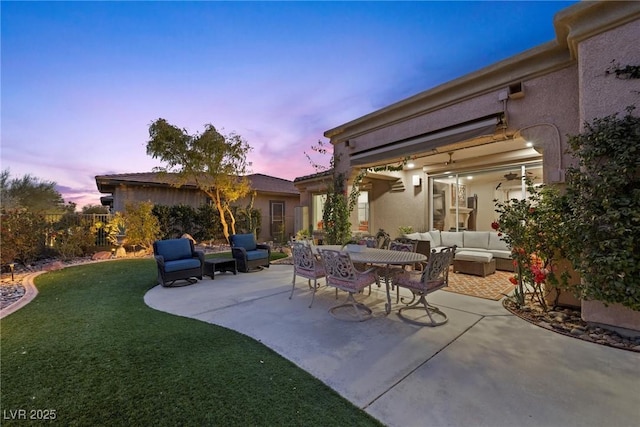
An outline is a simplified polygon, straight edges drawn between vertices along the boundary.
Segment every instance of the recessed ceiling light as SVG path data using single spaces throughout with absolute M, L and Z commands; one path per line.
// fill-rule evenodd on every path
M 409 167 L 410 169 L 415 167 L 415 164 L 413 163 L 408 163 L 407 165 L 408 169 Z
M 474 179 L 473 178 L 473 176 L 467 176 L 466 178 L 470 180 Z

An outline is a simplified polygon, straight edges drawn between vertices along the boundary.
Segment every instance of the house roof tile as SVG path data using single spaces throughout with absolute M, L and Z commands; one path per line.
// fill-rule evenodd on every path
M 126 183 L 132 185 L 149 185 L 168 186 L 174 184 L 177 179 L 177 174 L 167 173 L 146 172 L 144 173 L 116 174 L 108 175 L 99 175 L 95 177 L 98 190 L 103 193 L 109 193 L 113 191 L 111 187 L 117 185 Z M 251 187 L 255 190 L 262 193 L 273 193 L 298 195 L 299 193 L 292 181 L 262 174 L 251 174 L 246 176 L 251 182 Z M 196 187 L 195 181 L 188 181 L 182 186 L 194 188 Z

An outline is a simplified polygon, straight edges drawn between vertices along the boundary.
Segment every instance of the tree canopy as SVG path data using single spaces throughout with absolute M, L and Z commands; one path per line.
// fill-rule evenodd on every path
M 0 173 L 0 194 L 3 210 L 14 209 L 26 209 L 33 212 L 38 212 L 57 213 L 71 211 L 75 211 L 75 204 L 70 204 L 66 205 L 62 196 L 55 188 L 56 182 L 42 180 L 29 174 L 25 175 L 20 178 L 11 178 L 10 172 L 7 168 Z
M 221 133 L 211 124 L 206 124 L 204 132 L 191 135 L 186 130 L 177 127 L 160 118 L 149 126 L 149 139 L 147 143 L 147 154 L 164 162 L 165 166 L 155 169 L 160 172 L 177 174 L 178 179 L 174 185 L 179 187 L 191 181 L 213 200 L 219 213 L 224 235 L 228 239 L 230 234 L 235 234 L 235 218 L 230 208 L 231 203 L 249 194 L 251 190 L 250 183 L 246 176 L 250 164 L 246 159 L 251 148 L 245 139 L 235 133 L 225 135 Z

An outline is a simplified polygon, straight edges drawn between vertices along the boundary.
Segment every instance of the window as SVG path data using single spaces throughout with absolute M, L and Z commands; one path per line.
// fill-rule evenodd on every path
M 358 198 L 358 231 L 368 232 L 369 228 L 369 210 L 368 191 L 360 191 Z
M 529 177 L 535 185 L 542 183 L 542 163 L 533 163 L 531 164 L 516 164 L 503 167 L 459 173 L 454 172 L 446 175 L 437 175 L 429 178 L 431 183 L 430 211 L 432 221 L 429 228 L 447 231 L 473 230 L 486 231 L 491 230 L 491 224 L 497 217 L 494 200 L 505 201 L 511 199 L 521 200 L 528 196 L 522 179 L 523 175 Z
M 273 239 L 279 242 L 283 242 L 285 234 L 285 205 L 283 201 L 270 201 L 270 229 L 271 235 Z
M 319 230 L 323 229 L 323 223 L 322 225 L 323 215 L 324 206 L 327 199 L 326 194 L 317 194 L 313 195 L 312 206 L 312 225 L 314 230 Z

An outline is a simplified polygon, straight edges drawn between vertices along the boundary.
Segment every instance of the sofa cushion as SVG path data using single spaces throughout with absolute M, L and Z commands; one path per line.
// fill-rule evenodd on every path
M 488 249 L 489 241 L 489 231 L 463 231 L 463 244 L 464 248 L 475 248 Z
M 250 233 L 248 234 L 236 234 L 232 236 L 232 246 L 244 248 L 246 251 L 251 251 L 256 250 L 256 243 L 255 236 Z
M 456 252 L 455 256 L 455 260 L 468 261 L 478 262 L 483 263 L 487 263 L 491 261 L 494 257 L 488 252 L 478 252 L 463 250 L 464 251 Z
M 489 235 L 489 244 L 488 249 L 493 250 L 509 251 L 510 250 L 507 244 L 503 239 L 502 236 L 498 236 L 498 232 L 490 232 Z
M 164 257 L 165 262 L 188 258 L 192 258 L 192 254 L 190 240 L 180 238 L 182 239 L 175 239 L 161 240 L 156 242 L 157 254 Z
M 182 259 L 166 262 L 165 263 L 165 272 L 169 273 L 170 272 L 200 268 L 201 266 L 200 260 L 197 258 L 188 258 L 186 259 Z
M 459 248 L 463 247 L 463 232 L 447 232 L 443 231 L 440 233 L 441 239 L 441 246 L 446 246 L 450 247 L 455 245 Z
M 512 258 L 511 251 L 506 250 L 488 250 L 488 252 L 492 254 L 494 258 L 506 259 L 510 259 Z
M 247 260 L 250 261 L 255 260 L 264 259 L 268 258 L 268 250 L 257 249 L 255 250 L 248 251 L 246 252 Z
M 442 245 L 441 240 L 441 234 L 439 230 L 431 230 L 433 231 L 429 231 L 429 233 L 431 237 L 431 246 L 434 247 L 440 246 Z
M 420 233 L 416 232 L 414 233 L 404 234 L 403 238 L 404 237 L 411 240 L 420 240 Z

